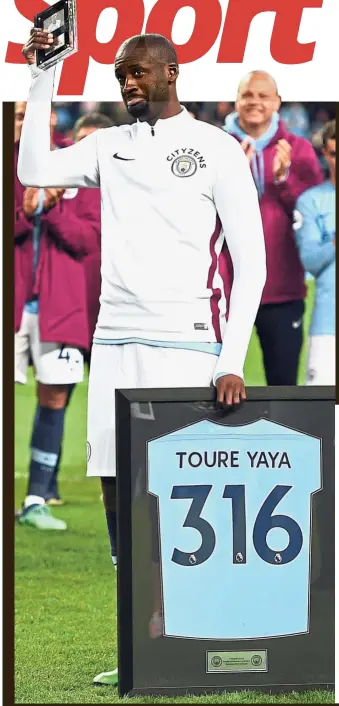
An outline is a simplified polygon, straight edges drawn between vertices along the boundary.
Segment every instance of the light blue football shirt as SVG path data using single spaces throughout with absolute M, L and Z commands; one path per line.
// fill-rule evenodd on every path
M 310 335 L 335 335 L 335 248 L 333 241 L 336 234 L 335 203 L 335 188 L 329 180 L 306 191 L 299 198 L 296 203 L 294 230 L 301 261 L 306 271 L 310 272 L 315 277 L 315 299 L 310 329 Z
M 166 636 L 202 639 L 252 639 L 281 636 L 307 632 L 309 623 L 310 549 L 311 523 L 311 497 L 321 486 L 320 440 L 267 420 L 262 419 L 244 426 L 231 427 L 204 420 L 148 443 L 148 491 L 158 497 L 160 547 L 164 626 Z

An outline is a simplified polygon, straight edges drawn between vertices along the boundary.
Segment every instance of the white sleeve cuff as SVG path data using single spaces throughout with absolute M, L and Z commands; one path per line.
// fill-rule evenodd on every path
M 213 378 L 213 383 L 215 387 L 217 379 L 221 377 L 227 375 L 234 375 L 244 380 L 244 373 L 243 369 L 237 366 L 233 366 L 229 365 L 226 368 L 224 361 L 219 358 L 214 371 Z
M 38 67 L 37 66 L 36 63 L 28 65 L 28 66 L 32 76 L 32 78 L 35 78 L 42 74 L 44 72 Z

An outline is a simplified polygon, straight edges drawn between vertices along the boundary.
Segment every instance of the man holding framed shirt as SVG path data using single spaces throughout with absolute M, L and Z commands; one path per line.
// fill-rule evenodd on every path
M 35 51 L 53 44 L 53 36 L 35 28 L 23 51 L 32 72 L 32 81 L 23 128 L 18 167 L 19 179 L 25 184 L 100 188 L 102 203 L 102 284 L 99 315 L 94 338 L 89 384 L 88 413 L 88 475 L 101 477 L 113 561 L 116 565 L 115 474 L 115 390 L 120 388 L 175 387 L 203 387 L 215 385 L 218 402 L 223 405 L 236 405 L 246 398 L 243 371 L 245 358 L 266 277 L 266 258 L 257 191 L 244 152 L 235 140 L 217 128 L 193 119 L 177 100 L 176 85 L 179 69 L 174 47 L 164 36 L 152 34 L 133 37 L 121 46 L 115 60 L 115 72 L 127 110 L 138 121 L 133 124 L 99 130 L 59 153 L 50 151 L 47 132 L 54 83 L 55 67 L 42 71 L 35 65 Z M 227 322 L 223 282 L 220 273 L 222 266 L 221 250 L 225 240 L 232 258 L 234 277 Z M 116 670 L 96 678 L 96 683 L 116 684 L 118 674 Z

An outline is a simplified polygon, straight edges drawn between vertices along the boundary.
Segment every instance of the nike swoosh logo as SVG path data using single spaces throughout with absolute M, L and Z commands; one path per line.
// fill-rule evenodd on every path
M 135 161 L 135 159 L 133 158 L 125 158 L 118 155 L 118 153 L 116 153 L 112 156 L 116 159 L 118 159 L 124 161 Z

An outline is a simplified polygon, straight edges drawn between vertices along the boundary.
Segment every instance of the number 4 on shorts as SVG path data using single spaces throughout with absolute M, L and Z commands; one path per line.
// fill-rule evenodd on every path
M 64 347 L 63 346 L 60 350 L 59 354 L 58 359 L 67 360 L 68 363 L 70 359 L 70 356 L 68 350 L 66 352 Z

